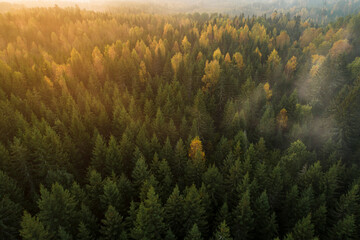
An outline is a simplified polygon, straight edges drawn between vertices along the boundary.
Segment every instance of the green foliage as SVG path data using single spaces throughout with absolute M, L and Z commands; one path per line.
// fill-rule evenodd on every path
M 80 7 L 58 7 L 25 9 L 0 14 L 0 239 L 257 239 L 358 239 L 360 235 L 359 177 L 360 137 L 360 89 L 359 74 L 360 14 L 339 18 L 335 22 L 324 25 L 337 16 L 356 11 L 359 3 L 352 1 L 346 3 L 330 1 L 325 8 L 292 8 L 287 15 L 280 9 L 267 17 L 219 14 L 151 14 L 151 4 L 139 15 L 137 6 L 115 8 L 108 12 L 89 11 Z

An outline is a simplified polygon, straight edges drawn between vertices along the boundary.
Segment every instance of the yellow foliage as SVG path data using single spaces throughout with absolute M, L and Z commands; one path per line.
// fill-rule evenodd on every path
M 240 28 L 240 32 L 239 37 L 240 44 L 247 44 L 247 43 L 249 39 L 249 29 L 247 25 L 245 24 L 246 25 L 242 28 Z
M 297 59 L 294 55 L 287 63 L 285 67 L 285 73 L 289 78 L 296 69 L 297 65 Z
M 268 63 L 268 67 L 271 69 L 275 69 L 278 65 L 279 67 L 280 61 L 281 63 L 281 59 L 278 54 L 278 53 L 275 48 L 269 56 L 267 61 Z
M 45 76 L 44 75 L 44 80 L 50 88 L 53 88 L 53 82 L 51 81 L 49 77 Z
M 270 90 L 270 85 L 269 83 L 265 83 L 264 86 L 264 90 L 266 94 L 266 99 L 269 100 L 271 99 L 272 95 L 272 90 Z
M 349 53 L 351 49 L 352 48 L 347 39 L 343 40 L 340 40 L 334 43 L 332 48 L 331 48 L 329 52 L 331 57 L 333 57 L 334 58 L 340 56 L 338 55 Z
M 93 65 L 95 70 L 99 77 L 100 76 L 103 74 L 104 70 L 104 61 L 103 56 L 98 47 L 95 47 L 92 53 L 93 61 Z
M 185 36 L 182 41 L 182 46 L 183 50 L 185 53 L 189 52 L 191 48 L 191 44 L 188 40 L 186 36 Z
M 290 44 L 290 38 L 288 34 L 284 31 L 282 31 L 279 36 L 276 37 L 276 44 L 277 48 L 282 49 Z
M 202 143 L 199 137 L 197 136 L 192 140 L 190 144 L 189 155 L 190 158 L 193 159 L 195 158 L 197 154 L 201 154 L 199 155 L 203 158 L 201 159 L 205 159 L 205 154 L 203 150 Z
M 287 110 L 284 108 L 282 109 L 281 109 L 277 117 L 277 120 L 279 128 L 283 129 L 283 130 L 287 128 L 288 120 Z
M 199 42 L 202 47 L 208 47 L 209 45 L 209 40 L 206 32 L 202 32 L 200 38 L 199 37 Z
M 177 41 L 175 41 L 173 46 L 172 51 L 177 53 L 178 52 L 180 51 L 179 45 Z
M 242 53 L 236 52 L 233 56 L 233 57 L 235 60 L 237 66 L 241 71 L 244 67 L 244 65 L 243 56 L 240 54 Z
M 148 76 L 148 73 L 147 72 L 145 63 L 142 60 L 140 63 L 139 78 L 141 82 L 145 82 Z
M 316 55 L 312 55 L 312 63 L 313 65 L 310 71 L 310 73 L 312 77 L 316 76 L 316 75 L 318 72 L 321 66 L 325 60 L 325 57 L 324 56 L 315 54 Z
M 230 53 L 227 53 L 224 60 L 226 63 L 231 63 L 231 58 L 229 54 Z
M 179 68 L 180 64 L 183 59 L 183 57 L 181 53 L 180 52 L 176 53 L 173 57 L 172 56 L 171 63 L 173 70 L 175 73 L 176 74 Z
M 203 81 L 205 84 L 204 88 L 203 86 L 203 91 L 207 91 L 217 84 L 218 80 L 220 76 L 220 66 L 218 61 L 217 60 L 213 60 L 209 63 L 210 62 L 206 61 L 205 71 L 205 74 L 202 79 L 202 83 Z
M 218 61 L 222 58 L 222 54 L 219 48 L 218 48 L 214 51 L 213 55 L 213 59 Z
M 262 54 L 258 47 L 257 47 L 254 52 L 258 55 L 261 60 Z
M 174 33 L 174 29 L 172 25 L 168 23 L 167 24 L 166 23 L 164 27 L 163 34 L 164 36 L 168 34 L 172 34 Z

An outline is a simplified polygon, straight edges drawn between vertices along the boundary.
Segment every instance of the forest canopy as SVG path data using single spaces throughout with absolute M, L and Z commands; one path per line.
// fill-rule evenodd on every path
M 0 14 L 0 239 L 250 239 L 357 239 L 360 235 L 360 137 L 360 14 L 350 15 L 321 26 L 297 16 L 279 13 L 268 16 L 249 17 L 218 14 L 166 14 L 101 12 L 57 7 L 22 9 Z

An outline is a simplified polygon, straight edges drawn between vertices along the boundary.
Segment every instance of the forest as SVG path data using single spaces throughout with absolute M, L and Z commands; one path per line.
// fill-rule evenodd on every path
M 360 239 L 360 13 L 340 17 L 328 24 L 322 25 L 300 17 L 274 12 L 270 15 L 254 16 L 199 13 L 158 14 L 126 12 L 99 12 L 72 7 L 64 8 L 56 6 L 47 8 L 26 8 L 0 14 L 0 239 L 44 240 L 49 239 L 151 240 L 155 239 L 216 240 L 272 239 L 277 240 L 342 239 Z

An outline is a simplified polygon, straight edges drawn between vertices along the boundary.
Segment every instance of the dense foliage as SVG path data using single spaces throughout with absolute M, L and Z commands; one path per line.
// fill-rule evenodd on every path
M 355 239 L 360 237 L 360 178 L 358 162 L 360 151 L 360 14 L 345 18 L 320 28 L 297 17 L 290 19 L 287 15 L 273 14 L 270 18 L 237 16 L 232 18 L 215 14 L 167 15 L 100 13 L 71 8 L 56 8 L 26 9 L 0 15 L 0 239 L 287 239 Z

